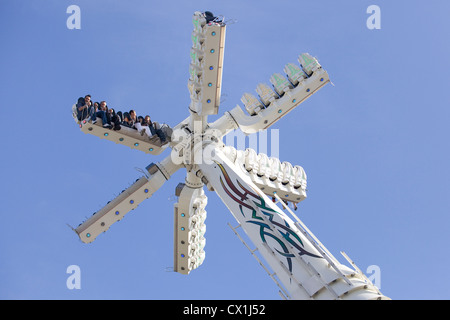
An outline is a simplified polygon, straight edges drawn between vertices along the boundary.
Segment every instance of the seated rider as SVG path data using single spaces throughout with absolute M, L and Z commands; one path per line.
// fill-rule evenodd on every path
M 120 122 L 121 124 L 121 119 L 118 113 L 117 114 L 113 108 L 110 108 L 107 113 L 108 123 L 110 123 L 113 127 L 114 130 L 119 130 L 121 129 Z
M 166 142 L 166 136 L 165 132 L 161 129 L 161 127 L 158 122 L 153 122 L 152 125 L 156 134 L 160 139 L 163 144 Z
M 124 112 L 123 114 L 122 125 L 126 126 L 127 127 L 131 128 L 133 125 L 130 119 L 130 116 L 128 112 Z
M 96 121 L 96 117 L 100 117 L 102 120 L 103 127 L 111 127 L 110 121 L 108 121 L 107 112 L 107 108 L 106 101 L 101 101 L 99 107 L 99 109 L 93 114 L 92 119 L 93 123 L 97 122 Z
M 142 122 L 135 122 L 134 127 L 143 135 L 145 134 L 150 138 L 156 135 L 159 137 L 162 143 L 165 143 L 166 139 L 166 135 L 165 134 L 158 123 L 156 122 L 152 122 L 149 115 L 146 115 Z
M 129 113 L 129 122 L 132 128 L 134 128 L 134 126 L 138 121 L 135 110 L 130 110 Z
M 91 100 L 91 96 L 88 94 L 84 98 L 79 98 L 76 106 L 77 110 L 77 118 L 80 122 L 81 121 L 85 119 L 94 115 L 94 107 Z
M 143 137 L 144 133 L 147 134 L 148 137 L 152 137 L 156 132 L 154 128 L 149 115 L 146 115 L 142 122 L 140 124 L 139 122 L 135 124 L 136 129 L 140 132 Z

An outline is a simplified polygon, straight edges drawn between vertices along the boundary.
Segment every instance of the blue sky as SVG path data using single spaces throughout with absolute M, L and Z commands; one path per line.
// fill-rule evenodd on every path
M 178 172 L 158 192 L 89 245 L 83 244 L 66 224 L 76 226 L 142 175 L 136 169 L 161 160 L 168 154 L 152 156 L 81 133 L 71 117 L 70 108 L 79 96 L 90 93 L 95 101 L 105 100 L 117 110 L 133 109 L 173 126 L 188 116 L 189 94 L 187 87 L 193 12 L 207 10 L 237 21 L 227 26 L 221 108 L 217 117 L 236 106 L 244 92 L 253 92 L 259 82 L 269 83 L 270 74 L 282 71 L 285 64 L 296 60 L 299 53 L 308 52 L 317 57 L 334 81 L 272 127 L 280 130 L 280 160 L 303 166 L 308 176 L 308 198 L 300 204 L 297 213 L 309 228 L 340 261 L 346 261 L 338 252 L 345 251 L 364 272 L 371 265 L 379 266 L 381 273 L 381 292 L 394 299 L 449 299 L 448 283 L 450 207 L 447 195 L 450 191 L 449 110 L 450 29 L 448 1 L 265 1 L 80 1 L 5 1 L 0 2 L 0 87 L 2 115 L 1 150 L 0 299 L 279 299 L 277 287 L 227 226 L 227 222 L 236 225 L 233 217 L 215 194 L 208 192 L 206 247 L 206 261 L 187 277 L 167 270 L 173 264 L 173 196 L 176 185 L 184 180 L 184 172 Z M 81 30 L 68 30 L 66 8 L 74 3 L 81 8 Z M 366 8 L 374 3 L 381 8 L 381 30 L 368 30 Z M 77 264 L 81 271 L 81 290 L 66 288 L 67 268 Z

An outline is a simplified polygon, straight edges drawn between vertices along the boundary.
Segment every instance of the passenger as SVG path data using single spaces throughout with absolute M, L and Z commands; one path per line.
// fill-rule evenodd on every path
M 152 122 L 149 115 L 145 115 L 147 116 L 144 119 L 144 123 L 149 127 L 151 135 L 155 135 L 156 133 L 155 123 L 152 123 Z
M 123 115 L 122 125 L 126 126 L 127 127 L 132 128 L 133 124 L 132 124 L 130 116 L 128 112 L 124 112 Z
M 215 18 L 213 14 L 214 13 L 212 13 L 209 11 L 205 11 L 204 14 L 207 24 L 208 23 L 214 20 Z
M 119 111 L 115 114 L 119 117 L 120 123 L 121 123 L 123 119 L 123 116 L 122 111 Z
M 135 110 L 130 110 L 129 113 L 129 119 L 131 126 L 132 127 L 134 128 L 135 123 L 137 123 L 138 122 Z
M 105 115 L 108 109 L 106 102 L 107 101 L 101 101 L 99 107 L 99 111 L 104 111 L 105 113 Z
M 162 143 L 164 144 L 166 141 L 166 136 L 165 132 L 164 132 L 158 122 L 153 122 L 153 124 L 155 128 L 156 133 L 160 138 Z
M 152 123 L 149 115 L 146 115 L 141 124 L 139 122 L 135 124 L 136 129 L 140 132 L 142 136 L 145 134 L 149 137 L 151 137 L 156 134 L 155 130 Z
M 96 121 L 96 117 L 100 117 L 102 119 L 103 127 L 108 128 L 112 127 L 111 126 L 110 121 L 108 121 L 107 112 L 107 108 L 106 101 L 101 101 L 100 103 L 99 110 L 92 116 L 93 122 L 94 124 Z
M 115 114 L 115 112 L 113 108 L 109 108 L 108 110 L 108 107 L 106 112 L 108 123 L 110 123 L 111 125 L 112 118 Z
M 205 20 L 206 18 L 206 23 L 211 25 L 211 24 L 215 23 L 216 24 L 222 23 L 223 19 L 223 17 L 219 16 L 214 16 L 214 14 L 213 13 L 209 11 L 205 11 L 204 14 Z
M 112 108 L 111 107 L 108 111 L 108 115 L 109 115 L 108 119 L 110 124 L 112 125 L 114 130 L 116 130 L 116 131 L 121 129 L 120 122 L 121 124 L 121 118 L 116 114 L 114 109 Z
M 76 106 L 77 108 L 77 118 L 80 122 L 81 121 L 89 117 L 90 119 L 94 114 L 94 108 L 91 99 L 91 95 L 87 94 L 84 98 L 79 98 Z

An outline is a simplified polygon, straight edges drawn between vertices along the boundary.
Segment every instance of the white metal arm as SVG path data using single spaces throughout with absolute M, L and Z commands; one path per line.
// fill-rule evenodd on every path
M 250 115 L 245 114 L 241 107 L 237 106 L 229 112 L 240 128 L 244 133 L 249 134 L 268 128 L 315 93 L 330 81 L 328 74 L 314 59 L 315 68 L 311 69 L 312 70 L 309 78 L 304 78 L 295 85 L 280 80 L 280 75 L 276 74 L 272 76 L 271 81 L 274 86 L 275 92 L 266 86 L 259 85 L 257 90 L 261 100 L 266 104 L 263 106 L 254 108 L 255 99 L 248 99 L 248 94 L 244 94 L 242 101 L 246 104 L 246 108 Z M 311 57 L 307 54 L 301 54 L 299 60 L 301 62 L 301 57 L 306 56 Z M 279 87 L 276 83 L 280 83 Z
M 224 154 L 241 170 L 242 174 L 246 174 L 257 187 L 265 194 L 271 198 L 275 192 L 282 200 L 297 203 L 303 201 L 307 196 L 306 192 L 307 180 L 306 174 L 303 168 L 298 165 L 293 166 L 292 164 L 286 161 L 282 162 L 278 159 L 273 157 L 269 157 L 263 153 L 257 154 L 255 150 L 248 148 L 244 151 L 236 149 L 230 146 L 223 147 Z
M 162 144 L 160 138 L 156 136 L 150 138 L 146 135 L 142 136 L 137 130 L 121 125 L 121 129 L 117 131 L 102 127 L 101 119 L 97 119 L 97 123 L 93 124 L 86 120 L 80 122 L 78 121 L 81 131 L 87 134 L 91 134 L 103 139 L 112 141 L 117 144 L 121 144 L 129 147 L 132 149 L 136 149 L 144 152 L 148 154 L 157 155 L 161 154 L 168 146 L 168 144 Z M 172 129 L 163 127 L 168 139 L 170 139 Z
M 146 168 L 150 176 L 144 176 L 139 179 L 128 188 L 122 191 L 120 195 L 115 198 L 105 206 L 76 228 L 75 231 L 83 242 L 88 243 L 94 241 L 99 234 L 108 230 L 112 224 L 120 220 L 129 212 L 134 209 L 143 201 L 151 197 L 170 177 L 180 166 L 174 165 L 169 156 L 160 163 L 150 165 Z
M 194 269 L 198 268 L 203 262 L 205 258 L 205 253 L 204 249 L 206 242 L 205 238 L 206 226 L 205 224 L 206 214 L 205 208 L 207 203 L 207 199 L 202 187 L 193 188 L 185 184 L 180 183 L 177 187 L 176 194 L 178 197 L 178 201 L 174 206 L 174 271 L 187 275 Z

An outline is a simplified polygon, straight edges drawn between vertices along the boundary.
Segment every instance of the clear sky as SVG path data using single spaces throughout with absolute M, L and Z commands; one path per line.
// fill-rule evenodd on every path
M 188 116 L 189 94 L 187 87 L 193 12 L 208 10 L 233 22 L 227 26 L 221 108 L 217 117 L 236 106 L 244 92 L 253 92 L 259 82 L 269 83 L 271 73 L 282 72 L 285 64 L 296 60 L 299 53 L 308 52 L 317 57 L 333 82 L 273 126 L 280 134 L 279 159 L 303 166 L 308 176 L 308 198 L 300 204 L 297 213 L 310 229 L 341 262 L 346 262 L 339 252 L 344 250 L 363 271 L 375 264 L 381 272 L 381 292 L 394 299 L 449 299 L 448 247 L 450 240 L 450 167 L 449 136 L 450 106 L 448 73 L 450 69 L 450 1 L 386 1 L 382 0 L 314 1 L 259 0 L 197 1 L 128 1 L 80 0 L 24 1 L 2 0 L 0 4 L 0 102 L 3 122 L 1 126 L 0 299 L 280 299 L 277 287 L 228 227 L 227 222 L 236 225 L 234 218 L 215 194 L 208 191 L 206 246 L 206 261 L 188 276 L 169 271 L 173 264 L 173 208 L 175 186 L 184 180 L 184 172 L 179 171 L 158 192 L 89 245 L 83 244 L 66 224 L 76 226 L 104 205 L 142 175 L 137 170 L 168 155 L 152 156 L 82 133 L 71 116 L 71 107 L 79 96 L 90 93 L 95 101 L 105 100 L 117 110 L 135 109 L 141 114 L 150 114 L 153 119 L 173 126 Z M 381 29 L 369 29 L 366 24 L 369 5 L 378 5 L 381 10 Z M 78 265 L 81 271 L 81 289 L 67 289 L 67 267 Z M 78 5 L 81 10 L 81 29 L 67 29 L 69 5 Z

